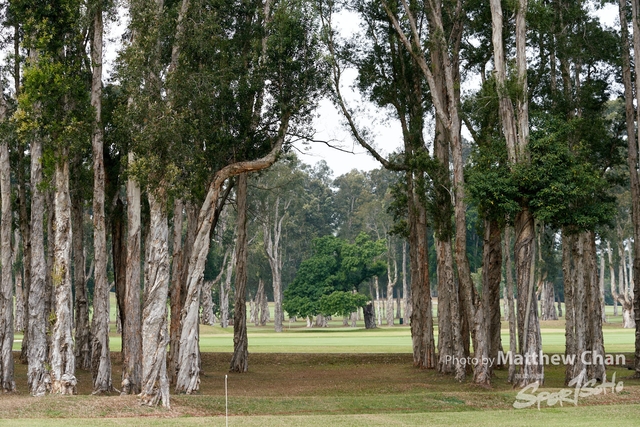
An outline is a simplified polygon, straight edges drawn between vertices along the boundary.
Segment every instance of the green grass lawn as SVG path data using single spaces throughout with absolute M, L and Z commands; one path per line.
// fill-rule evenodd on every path
M 354 328 L 342 326 L 342 318 L 329 321 L 329 328 L 306 328 L 306 322 L 285 322 L 284 333 L 274 333 L 272 323 L 262 327 L 248 326 L 250 365 L 250 373 L 229 375 L 229 426 L 333 426 L 446 425 L 503 426 L 526 425 L 572 426 L 637 425 L 640 418 L 640 381 L 623 378 L 630 372 L 623 368 L 611 368 L 608 372 L 624 382 L 624 392 L 582 399 L 578 408 L 572 406 L 517 410 L 512 407 L 517 392 L 506 381 L 506 370 L 498 370 L 491 389 L 478 388 L 468 381 L 462 384 L 432 370 L 418 370 L 412 367 L 410 328 L 406 325 L 365 330 L 361 322 Z M 100 426 L 136 425 L 145 426 L 224 426 L 224 378 L 233 348 L 233 329 L 200 325 L 200 345 L 203 352 L 203 371 L 200 394 L 190 396 L 172 396 L 172 410 L 140 407 L 135 396 L 91 396 L 91 378 L 88 372 L 78 372 L 79 396 L 47 396 L 36 400 L 26 394 L 26 366 L 17 364 L 16 369 L 19 393 L 0 398 L 0 425 L 30 426 L 34 425 L 67 426 L 81 425 Z M 621 328 L 621 317 L 612 317 L 612 307 L 607 307 L 608 321 L 603 327 L 606 353 L 626 353 L 630 358 L 634 348 L 634 330 Z M 543 352 L 551 354 L 565 352 L 564 320 L 542 322 Z M 120 383 L 120 337 L 115 331 L 115 303 L 113 301 L 111 341 L 114 386 Z M 545 368 L 545 386 L 542 391 L 555 391 L 564 387 L 564 366 Z M 508 324 L 503 320 L 502 345 L 508 350 Z M 19 350 L 22 335 L 16 335 L 15 350 Z

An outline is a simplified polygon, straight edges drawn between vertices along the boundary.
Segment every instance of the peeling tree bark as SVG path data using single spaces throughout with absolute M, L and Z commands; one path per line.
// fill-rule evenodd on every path
M 142 404 L 154 406 L 161 402 L 164 407 L 170 408 L 169 384 L 166 360 L 168 339 L 167 332 L 167 301 L 170 277 L 169 272 L 170 266 L 168 248 L 168 218 L 166 212 L 166 197 L 163 189 L 149 192 L 150 216 L 149 256 L 147 260 L 148 267 L 146 271 L 142 325 L 142 390 L 140 396 Z
M 50 377 L 45 364 L 47 360 L 47 345 L 46 330 L 48 317 L 45 308 L 45 271 L 46 267 L 44 243 L 44 195 L 41 188 L 42 176 L 42 143 L 36 136 L 31 142 L 31 187 L 32 191 L 31 204 L 31 247 L 32 251 L 31 264 L 31 281 L 28 299 L 28 333 L 29 337 L 28 354 L 28 374 L 29 392 L 34 396 L 43 396 L 50 387 Z
M 0 182 L 1 204 L 0 251 L 1 269 L 2 267 L 0 294 L 0 381 L 3 392 L 14 392 L 16 388 L 14 376 L 14 361 L 12 349 L 14 337 L 13 294 L 11 237 L 12 231 L 11 186 L 11 170 L 10 163 L 8 142 L 5 138 L 0 144 Z M 6 118 L 6 107 L 4 99 L 0 99 L 0 121 L 4 122 Z
M 82 201 L 78 195 L 74 198 L 72 210 L 72 222 L 74 269 L 75 311 L 75 347 L 76 369 L 91 370 L 91 354 L 90 333 L 89 314 L 87 293 L 85 271 L 85 261 L 83 239 L 83 218 Z
M 235 292 L 234 317 L 234 351 L 230 365 L 230 372 L 237 372 L 242 373 L 248 371 L 248 344 L 246 318 L 246 294 L 247 272 L 247 256 L 248 258 L 247 243 L 247 174 L 243 173 L 238 176 L 237 195 L 237 230 L 238 236 L 236 244 L 236 269 Z
M 55 172 L 55 218 L 54 257 L 52 279 L 55 296 L 55 320 L 53 328 L 50 357 L 51 373 L 51 393 L 56 394 L 76 394 L 75 359 L 72 331 L 72 293 L 71 270 L 71 241 L 72 237 L 71 222 L 71 205 L 69 191 L 69 174 L 68 149 L 63 149 L 56 163 Z
M 503 250 L 505 262 L 506 290 L 506 297 L 508 302 L 509 342 L 509 349 L 513 355 L 517 354 L 517 346 L 516 325 L 514 301 L 514 289 L 512 265 L 511 254 L 511 240 L 513 233 L 512 227 L 508 226 L 505 230 L 504 243 Z M 508 382 L 513 384 L 515 380 L 516 366 L 514 363 L 510 363 L 508 370 Z
M 92 333 L 92 365 L 93 393 L 105 393 L 113 391 L 109 345 L 109 285 L 107 281 L 107 250 L 106 231 L 104 213 L 104 184 L 105 178 L 103 154 L 103 131 L 101 117 L 102 89 L 102 43 L 103 31 L 102 8 L 97 6 L 94 17 L 91 59 L 93 67 L 93 74 L 91 92 L 91 104 L 95 112 L 95 117 L 93 125 L 92 145 L 94 173 L 93 208 L 94 245 L 95 264 Z
M 269 262 L 272 274 L 272 281 L 274 296 L 274 305 L 275 309 L 274 316 L 274 328 L 276 332 L 282 332 L 283 328 L 284 315 L 282 307 L 283 290 L 282 289 L 282 254 L 280 250 L 280 241 L 283 223 L 289 203 L 285 203 L 284 212 L 280 217 L 279 211 L 280 203 L 280 198 L 278 197 L 275 204 L 275 210 L 273 220 L 273 230 L 271 230 L 270 224 L 264 223 L 263 226 L 264 246 Z
M 16 307 L 15 320 L 15 331 L 25 332 L 26 328 L 26 312 L 25 308 L 26 302 L 26 296 L 27 294 L 24 289 L 23 272 L 18 266 L 18 260 L 19 250 L 22 245 L 21 238 L 21 234 L 17 228 L 14 232 L 14 246 L 12 254 L 12 266 L 15 276 Z
M 249 161 L 233 163 L 222 168 L 215 174 L 210 184 L 206 197 L 199 214 L 197 230 L 189 263 L 184 307 L 182 311 L 180 345 L 178 361 L 178 374 L 176 384 L 176 391 L 191 394 L 199 389 L 199 348 L 198 317 L 200 294 L 200 284 L 202 280 L 206 258 L 209 250 L 210 232 L 213 225 L 217 203 L 222 192 L 222 187 L 226 179 L 243 173 L 265 169 L 272 165 L 280 152 L 289 122 L 289 117 L 283 117 L 280 126 L 277 139 L 270 153 L 260 159 Z
M 142 356 L 140 302 L 141 225 L 140 218 L 140 187 L 133 177 L 129 177 L 126 185 L 127 197 L 127 225 L 128 229 L 126 273 L 124 307 L 122 351 L 123 355 L 122 394 L 138 394 L 141 390 L 140 368 L 142 363 Z M 129 165 L 134 163 L 134 154 L 129 152 Z
M 625 89 L 625 107 L 628 138 L 628 162 L 630 174 L 630 182 L 632 201 L 632 219 L 634 242 L 634 251 L 633 268 L 635 279 L 633 284 L 634 294 L 633 300 L 635 331 L 635 349 L 634 358 L 635 378 L 640 377 L 640 178 L 638 174 L 638 144 L 640 140 L 640 132 L 635 131 L 633 100 L 634 89 L 632 85 L 631 77 L 630 54 L 626 15 L 626 1 L 620 0 L 619 14 L 620 18 L 622 39 L 623 80 Z M 634 58 L 640 58 L 640 6 L 636 0 L 632 2 L 633 44 Z M 636 69 L 635 78 L 635 87 L 636 101 L 640 100 L 640 74 Z M 635 122 L 640 121 L 640 111 L 636 111 Z

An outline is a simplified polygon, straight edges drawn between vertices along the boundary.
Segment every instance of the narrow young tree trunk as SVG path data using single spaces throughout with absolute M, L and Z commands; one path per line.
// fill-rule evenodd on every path
M 48 314 L 45 309 L 45 272 L 46 268 L 43 225 L 44 219 L 44 195 L 41 188 L 42 178 L 42 145 L 40 139 L 36 137 L 31 140 L 31 188 L 32 192 L 31 203 L 31 281 L 28 299 L 28 334 L 29 338 L 28 353 L 28 374 L 29 392 L 34 396 L 43 396 L 50 387 L 50 377 L 46 366 L 47 356 L 47 342 L 46 333 Z
M 389 245 L 388 250 L 390 254 L 388 261 L 387 277 L 388 279 L 387 283 L 386 316 L 387 326 L 393 327 L 394 323 L 394 309 L 393 290 L 398 278 L 397 263 L 395 259 L 395 251 L 391 256 L 391 245 Z M 391 265 L 394 265 L 392 270 Z
M 605 262 L 604 253 L 601 253 L 600 258 L 599 279 L 599 299 L 601 307 L 602 323 L 607 323 L 605 308 Z
M 265 326 L 266 320 L 264 310 L 264 305 L 263 301 L 267 299 L 266 298 L 264 288 L 264 281 L 260 278 L 255 300 L 255 318 L 254 320 L 255 326 Z
M 170 408 L 169 381 L 167 374 L 166 349 L 168 343 L 167 328 L 167 301 L 170 277 L 169 273 L 170 265 L 168 247 L 169 233 L 165 191 L 161 189 L 149 192 L 150 218 L 149 255 L 147 261 L 148 268 L 146 272 L 142 324 L 142 376 L 140 397 L 142 404 L 154 406 L 161 402 L 163 407 Z
M 103 154 L 103 130 L 101 118 L 102 86 L 102 45 L 103 29 L 102 10 L 99 6 L 95 12 L 93 25 L 94 31 L 92 42 L 91 56 L 93 68 L 93 75 L 91 89 L 91 104 L 95 112 L 92 141 L 94 179 L 93 204 L 94 249 L 95 259 L 95 281 L 93 302 L 92 341 L 92 363 L 93 393 L 107 393 L 113 391 L 109 345 L 109 285 L 107 279 L 107 251 L 106 230 L 104 214 L 104 194 L 105 176 Z
M 411 299 L 408 293 L 409 292 L 406 266 L 407 268 L 407 241 L 403 239 L 402 248 L 402 278 L 403 286 L 404 310 L 404 322 L 408 322 L 410 318 L 411 310 Z
M 71 242 L 72 238 L 71 221 L 71 205 L 69 191 L 69 176 L 68 149 L 63 149 L 61 153 L 61 159 L 57 160 L 55 170 L 55 217 L 54 258 L 52 277 L 56 300 L 55 307 L 55 320 L 52 333 L 52 340 L 50 357 L 51 375 L 51 393 L 56 394 L 76 394 L 75 360 L 72 330 L 72 293 L 71 270 Z
M 12 392 L 16 390 L 14 375 L 14 361 L 12 349 L 14 337 L 13 294 L 12 265 L 12 250 L 11 246 L 12 224 L 11 193 L 11 172 L 8 143 L 6 139 L 0 143 L 0 181 L 1 203 L 0 252 L 0 259 L 2 268 L 0 294 L 0 381 L 3 392 Z M 3 98 L 0 102 L 0 121 L 4 122 L 6 118 L 6 106 Z
M 601 296 L 598 275 L 595 232 L 589 231 L 581 234 L 584 240 L 585 254 L 585 286 L 587 294 L 586 303 L 586 347 L 590 354 L 589 364 L 587 367 L 587 379 L 596 379 L 599 383 L 606 379 L 604 360 L 605 353 L 602 327 L 603 321 L 603 297 Z
M 247 272 L 247 255 L 248 257 L 247 244 L 247 174 L 243 173 L 238 176 L 237 195 L 237 230 L 238 236 L 236 250 L 237 254 L 236 267 L 235 295 L 234 316 L 234 351 L 230 365 L 230 372 L 237 372 L 242 373 L 248 371 L 248 344 L 246 318 L 246 294 Z
M 607 252 L 609 265 L 610 285 L 610 289 L 613 300 L 613 308 L 614 310 L 613 315 L 618 317 L 618 295 L 616 287 L 615 272 L 613 261 L 613 252 L 611 248 L 610 240 L 607 240 Z
M 236 265 L 236 252 L 235 247 L 231 253 L 231 258 L 228 264 L 225 277 L 225 281 L 220 283 L 220 321 L 221 327 L 225 328 L 228 327 L 229 313 L 229 296 L 231 287 L 231 283 L 233 275 L 234 266 Z
M 379 327 L 382 323 L 382 312 L 380 300 L 380 292 L 379 281 L 378 276 L 374 277 L 374 284 L 376 300 L 376 314 L 377 324 Z
M 514 289 L 511 253 L 511 240 L 513 232 L 513 228 L 509 226 L 505 228 L 504 243 L 504 249 L 503 249 L 505 264 L 505 277 L 506 297 L 508 302 L 509 340 L 509 349 L 512 355 L 517 354 L 517 340 L 516 331 L 517 327 L 516 323 L 514 301 Z M 508 370 L 508 382 L 513 384 L 515 382 L 516 366 L 514 363 L 510 363 Z
M 263 236 L 265 251 L 268 258 L 272 274 L 272 282 L 274 297 L 274 326 L 275 332 L 282 332 L 283 328 L 284 315 L 282 307 L 283 290 L 282 289 L 282 255 L 280 245 L 282 230 L 282 226 L 287 212 L 279 214 L 280 201 L 277 197 L 275 206 L 273 230 L 271 230 L 270 224 L 265 223 L 263 226 Z
M 399 289 L 397 290 L 396 303 L 396 312 L 395 317 L 396 319 L 400 319 L 402 316 L 401 308 L 402 302 L 402 295 L 400 294 L 401 290 Z
M 122 334 L 122 325 L 121 323 L 123 314 L 126 285 L 126 255 L 127 251 L 126 244 L 126 227 L 124 219 L 124 204 L 118 195 L 116 197 L 112 212 L 111 222 L 112 250 L 112 257 L 114 273 L 114 279 L 116 299 L 116 329 L 117 333 Z
M 18 261 L 19 250 L 22 245 L 20 232 L 17 228 L 14 232 L 14 246 L 12 254 L 12 266 L 15 276 L 16 309 L 15 318 L 15 331 L 26 332 L 26 312 L 25 307 L 26 301 L 25 301 L 27 293 L 25 291 L 23 277 L 23 270 L 18 266 L 19 259 Z
M 91 370 L 91 344 L 90 333 L 89 312 L 85 272 L 85 261 L 83 239 L 83 217 L 82 200 L 77 195 L 74 199 L 72 209 L 72 226 L 74 269 L 75 309 L 75 347 L 76 369 Z
M 129 177 L 126 184 L 127 200 L 127 254 L 124 307 L 122 351 L 123 357 L 123 364 L 121 390 L 122 394 L 137 394 L 141 392 L 141 371 L 142 357 L 140 301 L 141 225 L 140 215 L 141 203 L 141 189 L 133 177 Z M 134 153 L 129 153 L 128 157 L 129 165 L 134 163 Z

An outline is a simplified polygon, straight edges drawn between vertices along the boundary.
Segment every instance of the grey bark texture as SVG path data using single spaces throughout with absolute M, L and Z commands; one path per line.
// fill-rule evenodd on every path
M 52 276 L 55 298 L 55 320 L 52 332 L 51 348 L 49 358 L 51 369 L 51 394 L 76 394 L 75 359 L 72 331 L 73 313 L 72 309 L 71 248 L 72 233 L 71 224 L 71 205 L 69 189 L 69 174 L 68 151 L 63 149 L 56 163 L 55 172 L 55 215 L 54 258 Z
M 166 209 L 166 197 L 163 189 L 149 192 L 150 214 L 149 256 L 147 260 L 148 267 L 146 272 L 142 324 L 142 376 L 140 397 L 142 404 L 154 406 L 161 402 L 164 407 L 170 408 L 169 383 L 167 372 L 167 346 L 168 342 L 167 321 L 167 301 L 170 278 L 170 266 L 168 246 L 169 233 Z
M 97 7 L 93 21 L 93 34 L 91 48 L 91 59 L 93 70 L 91 89 L 91 104 L 95 112 L 92 134 L 92 148 L 94 177 L 93 206 L 94 253 L 95 263 L 92 330 L 91 335 L 92 343 L 91 348 L 93 387 L 93 393 L 104 393 L 113 391 L 111 371 L 111 364 L 109 346 L 109 285 L 107 279 L 107 250 L 106 229 L 104 213 L 105 176 L 103 156 L 103 130 L 101 118 L 102 90 L 102 60 L 103 30 L 102 7 Z
M 247 173 L 243 173 L 238 176 L 237 193 L 237 230 L 238 236 L 236 244 L 236 269 L 235 292 L 234 317 L 234 351 L 230 365 L 230 372 L 234 372 L 243 373 L 248 371 L 248 347 L 246 305 L 247 263 L 248 254 L 247 235 Z
M 14 375 L 14 361 L 12 348 L 14 337 L 13 295 L 12 262 L 12 249 L 11 245 L 12 231 L 11 186 L 11 173 L 8 142 L 6 139 L 0 143 L 0 181 L 1 203 L 0 251 L 1 273 L 0 300 L 0 381 L 3 392 L 12 392 L 16 390 Z M 3 96 L 0 97 L 0 121 L 4 122 L 6 118 L 6 106 Z
M 123 362 L 121 389 L 121 394 L 137 394 L 141 392 L 141 374 L 140 369 L 142 362 L 141 322 L 140 301 L 140 283 L 141 273 L 140 269 L 141 257 L 141 191 L 139 185 L 133 177 L 129 177 L 126 184 L 127 202 L 127 247 L 126 276 L 124 292 L 124 305 L 122 322 L 123 326 L 122 350 Z M 130 165 L 135 161 L 133 153 L 129 153 L 128 159 Z
M 42 176 L 42 143 L 37 137 L 31 140 L 31 187 L 32 191 L 31 204 L 31 247 L 32 251 L 31 264 L 31 281 L 28 299 L 28 333 L 29 339 L 28 352 L 28 374 L 29 392 L 34 396 L 43 396 L 50 388 L 51 380 L 46 366 L 47 356 L 47 345 L 46 330 L 48 318 L 48 314 L 45 309 L 45 273 L 46 267 L 44 241 L 44 195 L 41 188 Z
M 87 289 L 87 281 L 85 269 L 85 258 L 83 240 L 83 219 L 82 200 L 75 196 L 72 209 L 73 256 L 74 268 L 75 310 L 75 345 L 76 369 L 91 370 L 91 352 L 90 329 L 88 300 Z

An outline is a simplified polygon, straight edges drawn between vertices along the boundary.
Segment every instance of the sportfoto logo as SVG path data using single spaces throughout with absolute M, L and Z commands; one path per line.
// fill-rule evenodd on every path
M 562 355 L 556 354 L 550 355 L 540 352 L 539 354 L 533 353 L 524 355 L 518 354 L 513 354 L 510 350 L 506 353 L 500 351 L 497 357 L 488 358 L 486 357 L 481 358 L 473 357 L 462 358 L 454 356 L 445 356 L 445 362 L 457 364 L 464 366 L 468 365 L 475 366 L 479 364 L 487 365 L 491 367 L 498 365 L 504 365 L 508 364 L 517 366 L 522 365 L 538 364 L 558 366 L 559 365 L 574 365 L 577 359 L 577 355 Z M 586 351 L 580 355 L 580 362 L 584 365 L 603 365 L 607 366 L 618 365 L 626 365 L 626 356 L 622 354 L 613 355 L 609 354 L 603 355 L 589 351 Z
M 554 406 L 559 403 L 561 407 L 565 403 L 570 403 L 578 407 L 578 399 L 601 394 L 609 392 L 616 393 L 623 391 L 623 382 L 616 382 L 616 373 L 614 373 L 610 382 L 605 381 L 600 384 L 596 385 L 597 382 L 595 378 L 585 382 L 586 374 L 586 369 L 583 369 L 579 375 L 571 380 L 567 386 L 571 387 L 575 386 L 575 389 L 565 388 L 555 392 L 541 392 L 536 394 L 539 387 L 539 382 L 535 382 L 524 387 L 517 395 L 513 407 L 517 409 L 521 409 L 530 407 L 536 404 L 539 411 L 542 402 L 546 402 L 546 406 Z

